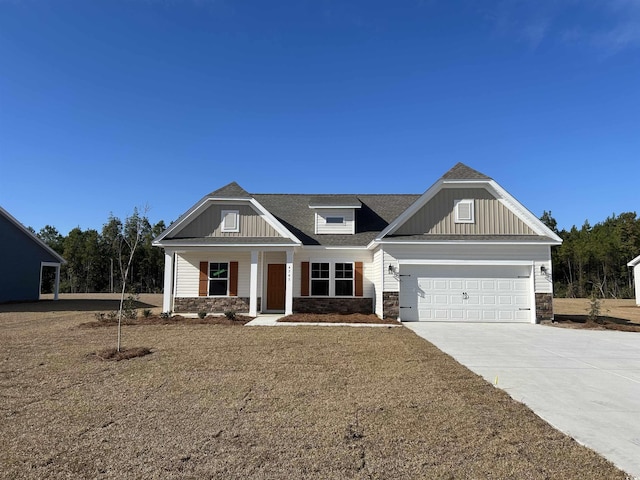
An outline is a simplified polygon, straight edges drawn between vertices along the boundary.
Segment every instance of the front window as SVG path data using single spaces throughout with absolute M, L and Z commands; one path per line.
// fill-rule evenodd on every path
M 328 296 L 329 294 L 330 271 L 329 267 L 329 263 L 311 263 L 311 295 L 324 296 Z
M 228 291 L 228 280 L 229 274 L 228 263 L 215 263 L 211 262 L 209 266 L 209 296 L 226 296 Z
M 335 296 L 353 296 L 353 280 L 354 278 L 353 263 L 335 263 Z

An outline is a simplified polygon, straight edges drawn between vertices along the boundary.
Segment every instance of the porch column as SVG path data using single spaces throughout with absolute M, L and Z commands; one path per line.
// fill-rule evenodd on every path
M 165 265 L 164 278 L 163 301 L 163 312 L 170 312 L 172 309 L 173 278 L 173 266 L 174 252 L 169 250 L 165 250 Z
M 257 316 L 257 302 L 258 280 L 258 251 L 251 251 L 250 278 L 250 301 L 249 316 Z
M 293 304 L 293 250 L 287 250 L 286 255 L 286 277 L 285 304 L 285 315 L 291 315 L 293 312 L 292 308 Z
M 54 300 L 58 300 L 59 298 L 60 275 L 61 269 L 61 265 L 57 264 L 55 268 L 55 274 L 54 295 Z

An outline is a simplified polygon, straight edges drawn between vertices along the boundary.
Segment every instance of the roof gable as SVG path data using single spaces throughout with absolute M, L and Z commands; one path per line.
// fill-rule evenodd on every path
M 251 238 L 254 240 L 265 239 L 265 243 L 272 243 L 274 237 L 279 237 L 292 244 L 299 244 L 300 242 L 291 231 L 281 223 L 250 194 L 234 181 L 215 191 L 204 197 L 157 237 L 153 241 L 153 245 L 162 246 L 163 242 L 170 241 L 174 238 L 194 240 L 197 244 L 198 239 L 210 244 L 216 238 L 242 237 L 237 243 L 244 242 Z M 253 225 L 256 229 L 251 231 L 249 236 L 240 232 L 236 235 L 227 233 L 223 234 L 217 229 L 223 207 L 232 210 L 242 210 L 245 214 L 255 212 Z M 220 207 L 211 209 L 214 204 Z
M 19 231 L 27 240 L 33 242 L 45 253 L 53 260 L 62 264 L 66 263 L 65 259 L 38 237 L 30 231 L 4 209 L 0 206 L 0 216 L 4 218 L 7 222 Z
M 467 235 L 471 239 L 485 237 L 500 238 L 540 237 L 555 243 L 561 243 L 561 239 L 493 180 L 489 177 L 459 162 L 429 188 L 418 200 L 394 220 L 376 239 L 380 240 L 402 235 L 415 237 L 419 236 L 421 240 L 440 239 L 449 236 Z M 455 200 L 472 199 L 474 204 L 478 204 L 476 215 L 473 223 L 457 223 L 453 220 Z

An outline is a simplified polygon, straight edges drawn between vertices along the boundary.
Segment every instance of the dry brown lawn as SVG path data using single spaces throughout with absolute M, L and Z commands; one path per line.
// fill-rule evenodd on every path
M 69 311 L 42 311 L 42 305 L 0 306 L 0 478 L 143 478 L 376 479 L 405 478 L 622 479 L 626 476 L 603 458 L 554 429 L 528 410 L 405 328 L 295 327 L 288 328 L 174 324 L 123 327 L 124 346 L 151 346 L 153 354 L 120 362 L 99 361 L 86 355 L 114 345 L 116 328 L 78 328 L 79 324 L 94 319 L 88 306 L 70 305 Z
M 624 300 L 612 299 L 600 300 L 600 314 L 597 321 L 590 320 L 588 316 L 590 305 L 590 299 L 561 299 L 554 299 L 554 322 L 546 321 L 542 324 L 568 328 L 581 328 L 605 330 L 615 330 L 631 332 L 640 332 L 640 307 L 636 306 L 635 300 L 623 299 Z
M 602 314 L 608 316 L 628 320 L 635 323 L 640 323 L 640 307 L 636 306 L 635 299 L 606 299 L 601 301 L 601 306 Z M 555 298 L 553 304 L 555 314 L 568 315 L 586 315 L 589 309 L 589 299 L 581 298 L 577 299 L 573 298 Z

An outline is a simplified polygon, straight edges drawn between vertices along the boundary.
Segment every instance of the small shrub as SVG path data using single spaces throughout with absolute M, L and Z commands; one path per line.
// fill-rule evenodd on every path
M 150 317 L 152 312 L 151 309 L 143 309 L 143 317 L 146 318 Z
M 236 312 L 233 310 L 227 310 L 229 311 L 225 311 L 224 314 L 228 320 L 235 320 L 236 318 Z
M 167 311 L 165 312 L 161 312 L 160 317 L 160 318 L 164 319 L 168 319 L 171 318 L 171 311 Z
M 106 314 L 108 321 L 115 321 L 118 317 L 118 311 L 111 311 Z
M 204 319 L 206 317 L 207 313 L 206 311 L 202 310 L 198 312 L 198 316 L 200 319 Z
M 107 319 L 106 314 L 103 312 L 95 312 L 94 315 L 97 321 L 102 322 L 106 321 Z
M 593 293 L 590 298 L 589 308 L 587 310 L 588 314 L 587 316 L 589 321 L 592 321 L 598 323 L 604 323 L 604 321 L 600 319 L 601 312 L 602 308 L 601 300 Z
M 137 310 L 136 306 L 139 299 L 138 295 L 133 293 L 128 295 L 123 304 L 123 317 L 129 319 L 135 319 L 137 316 Z

